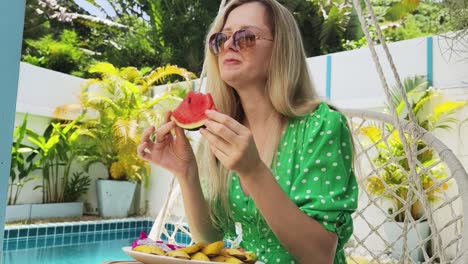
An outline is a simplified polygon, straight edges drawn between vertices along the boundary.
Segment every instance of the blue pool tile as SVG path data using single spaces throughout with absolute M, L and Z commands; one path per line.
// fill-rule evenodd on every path
M 10 241 L 7 243 L 6 244 L 6 250 L 15 250 L 17 246 L 17 240 L 13 240 L 15 241 Z
M 94 224 L 90 224 L 88 227 L 88 231 L 90 232 L 94 232 L 96 229 L 96 225 Z
M 110 223 L 110 230 L 115 230 L 116 228 L 116 223 Z
M 19 229 L 18 237 L 20 238 L 24 238 L 28 236 L 28 229 L 26 228 L 23 228 Z
M 109 223 L 105 223 L 104 225 L 103 223 L 103 231 L 105 231 L 109 230 L 110 226 L 110 224 Z
M 130 232 L 128 231 L 124 231 L 123 234 L 123 239 L 131 238 L 130 237 Z
M 55 238 L 55 242 L 54 245 L 59 246 L 63 245 L 64 239 L 64 237 L 62 236 L 58 236 Z
M 71 237 L 69 236 L 65 236 L 63 240 L 63 245 L 70 245 L 71 243 Z
M 115 240 L 116 238 L 116 234 L 115 233 L 111 233 L 110 235 L 109 233 L 109 240 Z
M 141 229 L 142 227 L 142 222 L 140 221 L 139 220 L 136 224 L 136 228 Z
M 72 226 L 65 226 L 64 230 L 64 234 L 70 234 L 72 230 Z
M 55 233 L 55 227 L 48 227 L 47 230 L 47 234 L 48 236 L 56 234 Z
M 98 234 L 95 234 L 95 241 L 102 241 L 102 235 L 104 234 L 100 233 L 96 233 Z
M 9 237 L 8 236 L 9 232 L 10 231 L 6 230 L 4 232 L 4 239 L 8 239 Z
M 35 248 L 37 244 L 37 240 L 34 238 L 32 239 L 28 239 L 27 242 L 27 248 Z
M 28 238 L 29 237 L 35 237 L 37 234 L 38 229 L 36 228 L 29 228 Z
M 72 233 L 79 233 L 80 229 L 80 226 L 76 225 L 75 224 L 72 228 Z
M 56 229 L 56 233 L 57 235 L 64 234 L 64 227 L 62 226 L 57 226 Z
M 37 241 L 37 247 L 40 248 L 45 247 L 46 243 L 46 242 L 45 238 L 38 238 Z
M 109 240 L 109 234 L 108 233 L 104 233 L 102 237 L 102 240 L 105 241 Z
M 9 231 L 9 237 L 10 239 L 15 238 L 19 237 L 18 236 L 18 230 L 13 229 Z
M 130 228 L 133 228 L 131 229 L 136 228 L 136 222 L 132 221 L 130 223 Z
M 98 231 L 102 231 L 103 229 L 103 225 L 101 224 L 96 224 L 95 228 L 97 228 L 94 230 Z
M 79 242 L 79 236 L 73 236 L 72 239 L 72 244 L 78 244 Z
M 55 245 L 54 244 L 54 240 L 56 240 L 52 237 L 48 238 L 46 238 L 46 242 L 45 242 L 47 247 Z
M 26 240 L 19 240 L 18 242 L 18 246 L 15 248 L 19 250 L 20 249 L 26 249 L 27 244 L 28 246 L 28 241 Z
M 79 243 L 82 244 L 86 243 L 87 241 L 87 236 L 80 236 L 79 239 Z
M 126 229 L 130 228 L 130 223 L 129 222 L 125 222 L 124 224 L 123 222 L 123 228 Z
M 123 224 L 124 223 L 121 222 L 117 223 L 117 224 L 116 228 L 120 230 L 121 229 L 123 228 Z
M 80 233 L 84 233 L 88 232 L 88 225 L 81 225 L 80 228 Z

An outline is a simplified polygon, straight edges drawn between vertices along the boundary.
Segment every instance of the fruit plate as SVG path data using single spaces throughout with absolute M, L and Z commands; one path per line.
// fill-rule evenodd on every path
M 205 264 L 209 263 L 212 264 L 217 262 L 200 261 L 196 260 L 190 260 L 180 259 L 164 256 L 160 256 L 134 251 L 133 252 L 131 247 L 123 247 L 122 250 L 128 255 L 141 262 L 145 264 Z M 255 264 L 265 264 L 262 262 L 256 261 Z

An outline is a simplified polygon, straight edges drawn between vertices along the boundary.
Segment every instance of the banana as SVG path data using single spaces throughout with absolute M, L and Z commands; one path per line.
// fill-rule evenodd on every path
M 200 252 L 198 252 L 192 255 L 191 256 L 191 260 L 197 260 L 210 261 L 210 259 L 204 254 Z
M 213 262 L 224 262 L 228 259 L 224 256 L 218 255 L 220 256 L 217 256 L 209 259 Z
M 243 264 L 243 261 L 240 260 L 234 257 L 227 257 L 225 261 L 226 263 L 230 263 Z
M 224 241 L 218 241 L 213 243 L 212 243 L 204 247 L 201 252 L 210 257 L 217 256 L 215 255 L 220 255 L 221 251 L 224 247 Z
M 247 259 L 243 260 L 244 262 L 249 264 L 254 263 L 256 262 L 258 257 L 257 257 L 255 253 L 251 251 L 247 251 L 249 252 L 245 252 L 245 256 L 246 258 Z
M 201 250 L 204 246 L 205 245 L 201 243 L 197 243 L 191 246 L 180 249 L 179 250 L 186 252 L 188 254 L 193 254 Z
M 190 258 L 190 257 L 186 252 L 179 250 L 174 250 L 166 253 L 166 256 L 176 258 L 182 259 L 186 259 L 189 260 Z
M 245 252 L 243 252 L 238 249 L 224 249 L 223 251 L 223 255 L 231 256 L 241 260 L 243 261 L 247 258 Z
M 134 251 L 151 254 L 155 255 L 159 255 L 163 256 L 165 255 L 164 251 L 160 248 L 155 246 L 147 245 L 141 245 L 136 247 L 132 250 Z

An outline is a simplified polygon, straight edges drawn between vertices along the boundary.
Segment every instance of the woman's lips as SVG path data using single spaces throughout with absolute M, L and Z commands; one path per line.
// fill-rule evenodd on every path
M 239 64 L 240 62 L 239 60 L 233 59 L 225 59 L 223 62 L 223 64 L 230 65 L 235 64 Z

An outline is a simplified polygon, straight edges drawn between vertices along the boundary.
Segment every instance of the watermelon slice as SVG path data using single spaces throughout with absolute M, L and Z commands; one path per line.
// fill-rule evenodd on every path
M 206 118 L 205 111 L 209 109 L 216 109 L 211 94 L 205 94 L 191 91 L 187 95 L 177 108 L 173 112 L 171 118 L 179 127 L 192 131 L 197 130 L 202 127 L 204 127 L 204 123 Z

